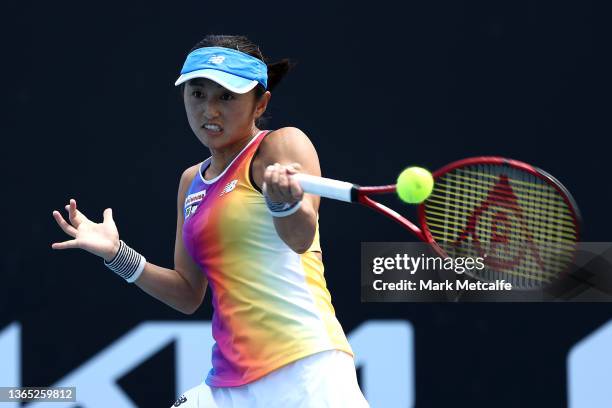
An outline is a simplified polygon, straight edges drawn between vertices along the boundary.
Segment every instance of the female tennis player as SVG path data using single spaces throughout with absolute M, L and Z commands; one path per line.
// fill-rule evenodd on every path
M 258 47 L 242 36 L 209 36 L 197 44 L 188 55 L 176 84 L 181 87 L 188 120 L 195 135 L 210 151 L 211 157 L 184 170 L 179 184 L 174 269 L 167 269 L 151 263 L 121 240 L 110 209 L 104 210 L 102 223 L 94 223 L 78 210 L 74 199 L 66 207 L 70 223 L 56 210 L 53 215 L 60 227 L 74 239 L 52 245 L 53 249 L 81 248 L 104 258 L 105 265 L 152 296 L 184 313 L 193 314 L 202 303 L 207 286 L 211 287 L 214 310 L 212 324 L 213 336 L 216 342 L 212 350 L 212 368 L 204 383 L 184 393 L 173 406 L 204 407 L 202 392 L 209 386 L 217 407 L 368 407 L 357 382 L 352 350 L 336 317 L 325 282 L 318 232 L 319 197 L 304 193 L 292 175 L 301 172 L 319 176 L 321 172 L 316 151 L 308 137 L 299 129 L 288 127 L 270 131 L 258 129 L 273 89 L 289 69 L 289 60 L 267 65 Z

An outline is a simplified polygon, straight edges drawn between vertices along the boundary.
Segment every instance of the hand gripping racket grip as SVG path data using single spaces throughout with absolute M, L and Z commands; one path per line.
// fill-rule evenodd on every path
M 291 176 L 297 179 L 304 192 L 317 195 L 323 197 L 348 202 L 355 202 L 357 198 L 357 186 L 349 182 L 340 181 L 332 179 L 309 175 L 307 174 L 299 173 Z

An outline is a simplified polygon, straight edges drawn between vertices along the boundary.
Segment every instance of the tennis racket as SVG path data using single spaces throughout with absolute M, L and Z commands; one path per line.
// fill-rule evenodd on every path
M 399 223 L 420 240 L 430 245 L 442 257 L 483 257 L 485 269 L 466 271 L 468 275 L 480 280 L 490 282 L 503 279 L 517 289 L 540 289 L 561 277 L 572 266 L 579 236 L 581 219 L 577 205 L 567 189 L 556 179 L 541 169 L 519 161 L 498 157 L 474 157 L 451 163 L 434 172 L 434 188 L 430 196 L 418 206 L 418 227 L 394 210 L 374 200 L 371 196 L 396 192 L 396 184 L 366 187 L 347 182 L 302 174 L 295 176 L 305 192 L 336 200 L 360 204 L 379 212 Z

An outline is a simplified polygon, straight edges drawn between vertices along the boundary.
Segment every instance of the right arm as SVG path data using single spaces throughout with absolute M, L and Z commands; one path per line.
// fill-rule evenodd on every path
M 147 262 L 142 274 L 134 283 L 144 291 L 155 298 L 184 313 L 191 314 L 195 312 L 201 304 L 205 294 L 208 282 L 202 271 L 187 252 L 184 244 L 182 235 L 184 220 L 183 206 L 186 193 L 191 181 L 199 169 L 197 165 L 186 170 L 181 177 L 177 202 L 177 224 L 174 257 L 174 269 L 167 269 Z
M 185 249 L 182 237 L 183 219 L 183 201 L 190 182 L 197 172 L 198 167 L 196 164 L 183 172 L 180 182 L 177 203 L 177 224 L 174 260 L 174 269 L 167 269 L 147 262 L 142 273 L 134 283 L 147 293 L 177 310 L 187 314 L 191 314 L 196 311 L 201 304 L 207 287 L 207 280 L 202 272 Z M 80 248 L 99 256 L 108 261 L 117 253 L 119 246 L 119 234 L 112 218 L 112 210 L 107 208 L 104 212 L 104 222 L 99 224 L 94 223 L 77 210 L 75 200 L 70 200 L 70 204 L 66 206 L 69 216 L 70 224 L 66 222 L 58 211 L 54 211 L 53 215 L 62 230 L 75 239 L 51 245 L 53 249 Z

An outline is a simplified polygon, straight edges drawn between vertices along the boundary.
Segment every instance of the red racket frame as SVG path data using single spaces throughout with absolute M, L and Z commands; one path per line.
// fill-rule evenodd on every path
M 581 217 L 575 201 L 567 189 L 557 180 L 553 176 L 538 168 L 517 160 L 493 156 L 479 156 L 456 161 L 449 164 L 432 173 L 434 182 L 445 174 L 458 168 L 476 165 L 504 165 L 525 171 L 534 176 L 543 180 L 557 190 L 569 208 L 573 219 L 576 231 L 576 240 L 579 240 L 581 221 Z M 432 245 L 434 250 L 443 257 L 448 256 L 435 241 L 426 223 L 426 208 L 424 203 L 419 204 L 417 211 L 420 228 L 395 211 L 369 197 L 369 195 L 396 193 L 396 184 L 388 185 L 357 188 L 357 202 L 389 217 L 410 231 L 419 239 L 424 242 Z

